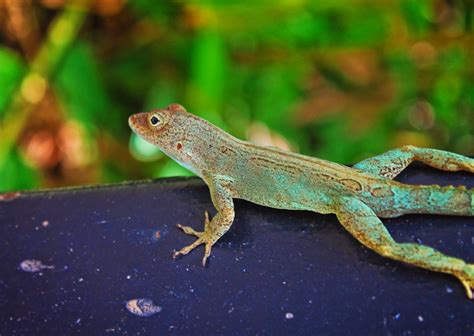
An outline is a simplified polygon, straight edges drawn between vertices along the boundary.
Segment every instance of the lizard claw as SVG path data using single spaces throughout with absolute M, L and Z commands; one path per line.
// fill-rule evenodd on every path
M 211 253 L 212 245 L 212 243 L 206 243 L 205 247 L 205 251 L 204 256 L 202 260 L 202 265 L 205 266 L 206 266 L 206 262 Z
M 466 291 L 467 295 L 469 299 L 474 299 L 473 293 L 472 291 L 474 288 L 474 264 L 467 264 L 464 269 L 464 273 L 463 274 L 458 276 L 459 279 L 463 285 Z

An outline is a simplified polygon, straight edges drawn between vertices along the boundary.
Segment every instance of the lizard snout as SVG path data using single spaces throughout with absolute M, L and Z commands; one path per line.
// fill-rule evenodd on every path
M 131 115 L 128 119 L 128 123 L 131 129 L 135 132 L 140 134 L 144 127 L 146 127 L 147 119 L 147 113 L 139 113 Z

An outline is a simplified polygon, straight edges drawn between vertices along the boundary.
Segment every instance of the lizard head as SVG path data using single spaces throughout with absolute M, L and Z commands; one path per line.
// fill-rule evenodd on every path
M 173 111 L 182 111 L 186 112 L 183 107 L 177 104 L 173 104 L 164 109 L 157 109 L 150 112 L 137 113 L 129 117 L 128 122 L 131 129 L 137 134 L 149 142 L 159 146 L 163 143 L 164 138 L 168 136 L 169 125 L 173 118 Z
M 178 104 L 172 104 L 163 109 L 156 109 L 149 112 L 138 113 L 130 116 L 128 122 L 131 129 L 138 135 L 147 141 L 159 147 L 167 155 L 185 167 L 198 174 L 201 169 L 199 162 L 195 162 L 196 152 L 199 139 L 189 135 L 194 130 L 199 129 L 199 125 L 205 121 L 187 112 L 184 107 Z

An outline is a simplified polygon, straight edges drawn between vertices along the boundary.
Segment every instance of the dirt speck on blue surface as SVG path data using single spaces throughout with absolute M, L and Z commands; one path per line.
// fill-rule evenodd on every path
M 154 305 L 152 300 L 150 299 L 145 298 L 142 298 L 138 299 L 133 299 L 128 301 L 126 305 L 127 310 L 131 313 L 142 317 L 148 317 L 157 313 L 161 312 L 162 308 L 162 307 Z
M 162 231 L 158 230 L 154 233 L 154 239 L 155 239 L 157 240 L 161 238 L 161 232 Z
M 54 269 L 54 265 L 47 265 L 43 264 L 40 260 L 31 259 L 27 259 L 27 260 L 22 261 L 19 266 L 22 271 L 34 273 L 39 272 L 45 269 Z

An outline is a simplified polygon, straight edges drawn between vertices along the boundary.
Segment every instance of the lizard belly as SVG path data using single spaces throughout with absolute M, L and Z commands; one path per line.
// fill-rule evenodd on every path
M 243 199 L 264 206 L 281 209 L 296 210 L 307 210 L 322 213 L 333 213 L 332 199 L 327 192 L 323 191 L 325 188 L 315 188 L 312 183 L 308 183 L 301 179 L 299 181 L 286 177 L 273 176 L 269 178 L 261 177 L 257 176 L 249 180 L 235 183 L 236 198 Z

